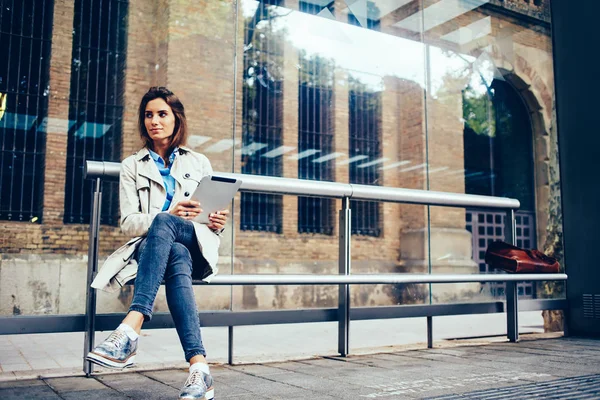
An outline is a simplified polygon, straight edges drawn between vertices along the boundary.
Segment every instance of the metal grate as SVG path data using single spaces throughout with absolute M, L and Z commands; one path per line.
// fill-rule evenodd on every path
M 75 4 L 69 118 L 66 183 L 65 188 L 65 223 L 90 223 L 92 181 L 83 178 L 85 160 L 121 161 L 121 146 L 124 84 L 126 53 L 128 0 L 76 0 Z M 118 225 L 118 183 L 107 183 L 103 190 L 101 223 L 105 224 Z
M 590 375 L 588 376 L 572 377 L 523 385 L 516 386 L 475 391 L 467 393 L 454 394 L 437 397 L 429 398 L 431 400 L 464 400 L 469 399 L 474 400 L 478 399 L 485 400 L 489 399 L 502 400 L 525 399 L 545 399 L 550 400 L 565 399 L 600 399 L 600 375 Z
M 54 1 L 18 0 L 0 0 L 0 194 L 0 220 L 41 222 L 43 195 L 46 134 L 49 86 L 49 67 L 51 47 Z
M 350 89 L 349 96 L 349 158 L 365 156 L 372 160 L 381 158 L 381 92 L 375 91 L 356 79 L 349 78 L 349 85 Z M 380 206 L 379 202 L 351 200 L 352 218 L 351 230 L 353 234 L 373 236 L 377 237 L 381 235 Z M 381 185 L 379 165 L 363 165 L 359 162 L 350 164 L 349 178 L 351 183 L 370 185 Z
M 473 260 L 479 265 L 480 273 L 504 273 L 496 269 L 491 269 L 485 262 L 485 253 L 490 243 L 497 240 L 504 240 L 506 214 L 502 212 L 489 212 L 478 210 L 472 210 L 468 209 L 466 212 L 466 229 L 472 233 Z M 516 216 L 517 246 L 524 248 L 532 248 L 535 243 L 535 223 L 534 212 L 517 211 Z M 533 298 L 535 295 L 535 287 L 532 282 L 520 282 L 518 285 L 518 295 L 525 298 Z M 505 295 L 505 283 L 493 282 L 485 283 L 490 290 L 492 295 L 501 297 Z
M 283 164 L 281 155 L 273 151 L 283 144 L 283 39 L 273 30 L 273 20 L 278 17 L 279 8 L 260 2 L 253 16 L 246 19 L 245 24 L 242 127 L 243 134 L 242 163 L 242 173 L 272 176 L 282 176 Z M 282 195 L 250 193 L 241 193 L 241 230 L 277 232 L 282 233 Z
M 583 314 L 584 318 L 589 318 L 600 319 L 600 295 L 596 294 L 583 294 L 582 296 Z
M 328 155 L 333 151 L 334 139 L 334 123 L 333 119 L 334 99 L 333 83 L 334 79 L 334 67 L 332 61 L 319 56 L 308 56 L 303 51 L 300 55 L 298 130 L 298 178 L 303 179 L 326 181 L 334 181 L 332 160 L 319 161 L 320 156 Z M 310 197 L 298 197 L 298 233 L 317 233 L 331 235 L 334 229 L 333 212 L 334 202 L 330 199 Z

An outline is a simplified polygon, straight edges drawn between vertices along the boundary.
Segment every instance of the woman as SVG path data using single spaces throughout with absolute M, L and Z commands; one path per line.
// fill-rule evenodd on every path
M 206 353 L 202 343 L 199 321 L 191 278 L 208 280 L 217 273 L 219 237 L 227 221 L 228 209 L 210 215 L 208 225 L 195 221 L 202 211 L 200 203 L 188 199 L 204 176 L 212 174 L 211 164 L 205 156 L 184 147 L 188 133 L 183 104 L 173 93 L 164 87 L 152 87 L 141 99 L 138 125 L 144 148 L 123 161 L 120 177 L 121 230 L 127 235 L 136 237 L 108 257 L 91 286 L 112 292 L 135 277 L 134 295 L 128 314 L 119 326 L 107 339 L 88 354 L 87 360 L 107 367 L 120 369 L 133 365 L 138 344 L 138 338 L 143 322 L 151 319 L 154 300 L 161 282 L 165 280 L 167 302 L 187 360 L 190 364 L 190 374 L 181 391 L 180 399 L 210 399 L 214 397 L 213 381 L 205 358 Z

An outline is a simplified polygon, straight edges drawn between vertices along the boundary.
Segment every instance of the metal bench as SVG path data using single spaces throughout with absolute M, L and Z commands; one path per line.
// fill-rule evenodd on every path
M 350 200 L 365 200 L 416 204 L 434 206 L 483 208 L 505 210 L 510 228 L 505 230 L 507 242 L 516 244 L 515 210 L 519 208 L 519 201 L 515 199 L 398 188 L 373 186 L 227 173 L 214 173 L 219 175 L 239 178 L 243 181 L 240 191 L 288 195 L 338 198 L 342 200 L 342 208 L 339 212 L 340 233 L 339 238 L 339 275 L 218 275 L 209 285 L 299 285 L 332 284 L 339 285 L 338 308 L 264 311 L 235 311 L 199 312 L 203 326 L 227 326 L 229 335 L 228 362 L 233 364 L 233 326 L 249 325 L 338 321 L 338 350 L 341 357 L 349 354 L 349 320 L 359 320 L 410 317 L 427 317 L 427 347 L 432 348 L 433 316 L 506 312 L 507 318 L 507 337 L 512 342 L 519 341 L 518 318 L 519 305 L 517 291 L 517 281 L 567 281 L 567 274 L 445 274 L 389 274 L 363 275 L 351 274 L 350 242 L 351 238 L 351 219 Z M 363 307 L 350 309 L 350 284 L 415 284 L 462 283 L 466 282 L 506 282 L 506 301 L 478 303 L 418 305 L 380 307 Z M 98 247 L 102 186 L 104 180 L 115 181 L 119 179 L 120 163 L 110 162 L 86 161 L 86 178 L 96 180 L 89 240 L 84 355 L 94 347 L 94 331 L 99 330 L 113 330 L 125 314 L 96 315 L 96 291 L 89 286 L 98 268 Z M 566 309 L 566 300 L 529 300 L 521 301 L 521 310 Z M 145 325 L 144 329 L 174 327 L 169 313 L 157 313 L 151 322 Z M 93 371 L 92 364 L 84 360 L 84 372 L 89 376 Z M 193 284 L 207 284 L 196 280 Z

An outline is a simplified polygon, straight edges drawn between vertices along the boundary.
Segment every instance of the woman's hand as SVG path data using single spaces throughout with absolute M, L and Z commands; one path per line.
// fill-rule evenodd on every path
M 229 210 L 221 210 L 216 212 L 209 215 L 209 224 L 207 225 L 211 230 L 216 231 L 223 229 L 225 226 L 228 218 Z
M 187 220 L 192 220 L 199 215 L 203 211 L 200 206 L 199 202 L 191 200 L 182 200 L 174 207 L 168 212 L 172 214 L 183 218 Z

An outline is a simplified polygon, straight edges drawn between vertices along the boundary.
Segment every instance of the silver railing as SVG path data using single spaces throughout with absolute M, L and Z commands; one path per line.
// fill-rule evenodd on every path
M 255 311 L 200 311 L 203 326 L 228 326 L 228 362 L 233 364 L 233 335 L 235 326 L 269 324 L 320 322 L 338 322 L 338 349 L 341 356 L 349 354 L 349 321 L 392 318 L 427 317 L 427 347 L 432 348 L 434 316 L 507 312 L 507 338 L 513 342 L 518 341 L 518 311 L 549 310 L 567 310 L 566 299 L 517 300 L 517 281 L 567 281 L 567 274 L 472 274 L 468 275 L 392 274 L 363 275 L 351 274 L 351 219 L 350 200 L 354 199 L 441 206 L 495 209 L 506 213 L 510 229 L 505 230 L 506 241 L 514 244 L 516 237 L 515 211 L 520 203 L 513 199 L 384 187 L 224 173 L 219 175 L 239 177 L 243 180 L 241 191 L 337 198 L 342 199 L 342 208 L 339 212 L 340 231 L 339 240 L 339 275 L 221 275 L 214 278 L 210 285 L 271 285 L 294 284 L 298 285 L 329 284 L 339 285 L 339 299 L 337 308 Z M 8 316 L 0 317 L 0 335 L 34 333 L 71 332 L 85 332 L 83 359 L 94 346 L 94 332 L 114 329 L 124 317 L 124 313 L 96 314 L 96 291 L 89 287 L 98 269 L 98 251 L 102 189 L 102 181 L 118 181 L 120 170 L 120 163 L 86 161 L 86 178 L 96 181 L 89 232 L 88 266 L 86 284 L 87 290 L 85 314 Z M 464 282 L 506 282 L 506 301 L 494 301 L 473 303 L 429 304 L 350 308 L 350 284 L 415 284 L 462 283 Z M 173 321 L 169 313 L 156 313 L 151 321 L 144 325 L 145 329 L 174 327 Z M 89 376 L 93 372 L 92 365 L 84 361 L 84 372 Z
M 395 188 L 228 173 L 214 173 L 221 176 L 238 178 L 242 180 L 241 191 L 273 194 L 338 198 L 342 200 L 342 208 L 339 212 L 340 233 L 339 238 L 339 275 L 219 275 L 212 280 L 210 285 L 298 285 L 335 284 L 339 285 L 338 309 L 255 311 L 203 313 L 203 325 L 208 326 L 229 326 L 229 362 L 233 363 L 233 326 L 249 324 L 329 321 L 338 320 L 338 350 L 341 356 L 349 354 L 349 319 L 364 319 L 427 316 L 427 347 L 432 348 L 432 316 L 506 311 L 507 317 L 507 337 L 512 342 L 518 341 L 518 310 L 517 281 L 532 281 L 567 280 L 567 274 L 464 274 L 460 275 L 402 274 L 351 275 L 351 219 L 350 200 L 366 200 L 440 206 L 497 209 L 505 211 L 510 228 L 506 230 L 506 242 L 516 244 L 515 210 L 519 208 L 519 201 L 515 199 L 409 189 Z M 350 310 L 350 284 L 462 283 L 466 282 L 506 282 L 506 303 L 501 305 L 497 302 L 484 303 L 404 306 L 388 307 L 367 307 Z M 85 354 L 93 348 L 97 319 L 107 330 L 111 323 L 114 327 L 122 315 L 118 314 L 96 316 L 96 292 L 89 287 L 98 267 L 98 240 L 100 221 L 102 180 L 119 180 L 120 164 L 111 162 L 86 161 L 86 178 L 96 180 L 90 235 L 87 282 L 87 296 L 85 326 Z M 527 300 L 523 309 L 534 310 L 567 308 L 564 300 Z M 165 316 L 149 328 L 171 326 L 169 317 Z M 92 365 L 84 362 L 84 371 L 89 375 L 92 371 Z

